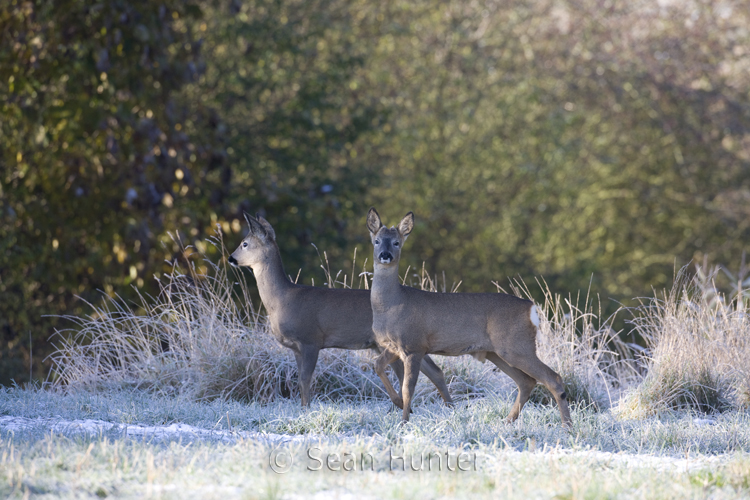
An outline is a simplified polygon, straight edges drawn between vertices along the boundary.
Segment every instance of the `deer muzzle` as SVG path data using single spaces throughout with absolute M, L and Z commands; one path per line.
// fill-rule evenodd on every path
M 234 257 L 230 255 L 230 256 L 228 259 L 228 261 L 232 266 L 237 267 L 239 266 L 237 261 Z
M 391 253 L 389 252 L 381 252 L 378 257 L 381 263 L 385 264 L 389 264 L 393 261 L 393 257 Z

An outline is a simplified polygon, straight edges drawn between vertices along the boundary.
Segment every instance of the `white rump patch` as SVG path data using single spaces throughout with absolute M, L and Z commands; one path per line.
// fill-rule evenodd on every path
M 531 306 L 530 311 L 530 320 L 535 327 L 539 329 L 540 321 L 538 313 L 537 308 L 537 307 L 535 304 Z

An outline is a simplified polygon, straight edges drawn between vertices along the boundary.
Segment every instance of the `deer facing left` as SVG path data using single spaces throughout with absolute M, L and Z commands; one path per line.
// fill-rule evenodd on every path
M 262 302 L 267 311 L 271 332 L 280 343 L 293 351 L 297 364 L 302 405 L 307 406 L 310 401 L 310 386 L 320 349 L 335 348 L 354 350 L 369 349 L 379 352 L 372 329 L 372 312 L 370 304 L 370 291 L 362 289 L 341 289 L 306 286 L 293 283 L 285 273 L 274 229 L 264 218 L 247 216 L 249 232 L 229 258 L 229 263 L 234 266 L 246 266 L 251 268 L 255 277 Z M 429 357 L 425 357 L 419 368 L 435 385 L 446 403 L 452 403 L 442 371 Z M 401 398 L 389 383 L 386 389 L 393 403 L 400 408 L 404 406 Z M 395 359 L 391 366 L 402 384 L 403 378 L 403 362 Z

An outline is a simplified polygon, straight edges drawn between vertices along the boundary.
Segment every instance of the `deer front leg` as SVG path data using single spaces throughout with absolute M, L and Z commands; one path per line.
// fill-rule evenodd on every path
M 297 364 L 298 372 L 300 393 L 303 407 L 309 405 L 310 401 L 310 388 L 312 377 L 318 358 L 319 350 L 316 346 L 304 345 L 299 352 L 295 351 L 295 356 Z
M 398 380 L 398 387 L 402 387 L 404 372 L 403 368 L 403 364 L 400 359 L 396 356 L 394 356 L 394 360 L 389 363 L 391 368 L 395 374 Z M 379 357 L 383 352 L 380 347 L 372 347 L 372 349 Z M 401 407 L 399 404 L 399 408 Z
M 386 349 L 384 349 L 376 359 L 375 362 L 375 370 L 383 383 L 388 394 L 393 403 L 399 408 L 403 408 L 403 402 L 402 398 L 395 390 L 387 376 L 385 370 L 388 365 L 397 362 L 401 363 L 396 354 Z M 397 375 L 402 370 L 400 366 L 396 371 Z
M 404 380 L 402 388 L 403 406 L 403 416 L 402 420 L 405 422 L 409 420 L 409 416 L 411 409 L 411 403 L 414 393 L 424 353 L 412 353 L 407 355 L 404 361 Z

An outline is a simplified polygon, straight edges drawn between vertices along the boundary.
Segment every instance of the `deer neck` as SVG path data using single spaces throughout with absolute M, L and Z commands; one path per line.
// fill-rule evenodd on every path
M 375 261 L 371 294 L 371 301 L 374 312 L 382 311 L 400 303 L 402 291 L 398 273 L 398 265 L 384 266 Z
M 281 307 L 285 299 L 285 294 L 295 286 L 286 275 L 278 248 L 274 247 L 273 249 L 269 250 L 266 258 L 259 264 L 253 266 L 253 270 L 262 302 L 268 312 L 271 315 Z

